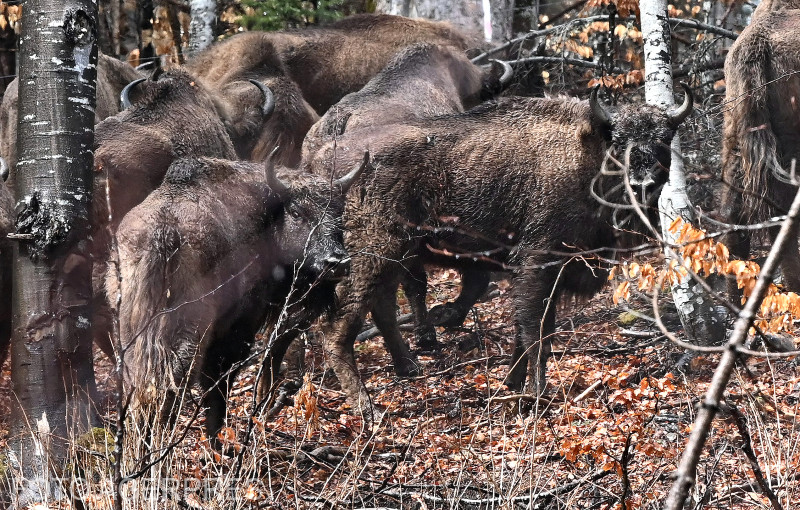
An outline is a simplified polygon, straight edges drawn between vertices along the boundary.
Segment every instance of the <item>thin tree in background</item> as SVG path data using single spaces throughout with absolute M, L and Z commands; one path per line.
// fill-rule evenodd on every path
M 14 391 L 9 460 L 17 481 L 12 495 L 16 508 L 46 500 L 56 490 L 47 480 L 62 467 L 68 438 L 88 429 L 91 413 L 89 394 L 94 384 L 91 344 L 89 332 L 90 260 L 84 237 L 87 231 L 92 179 L 92 156 L 97 52 L 97 4 L 89 0 L 25 0 L 20 42 L 18 139 L 17 144 L 19 156 L 16 170 L 17 224 L 13 288 L 12 379 Z
M 667 108 L 674 106 L 670 45 L 670 27 L 668 21 L 667 0 L 641 0 L 640 4 L 645 63 L 645 95 L 647 103 Z M 692 342 L 716 343 L 722 340 L 725 334 L 725 311 L 714 305 L 710 297 L 688 277 L 672 286 L 673 298 L 686 334 Z M 680 136 L 676 134 L 672 143 L 672 158 L 668 182 L 662 190 L 659 202 L 663 238 L 670 243 L 676 242 L 676 235 L 669 231 L 669 226 L 677 216 L 691 222 L 695 221 L 695 213 L 687 194 L 686 180 L 681 150 Z
M 189 48 L 189 54 L 192 55 L 208 47 L 213 41 L 217 7 L 215 0 L 189 0 L 191 20 L 190 23 Z

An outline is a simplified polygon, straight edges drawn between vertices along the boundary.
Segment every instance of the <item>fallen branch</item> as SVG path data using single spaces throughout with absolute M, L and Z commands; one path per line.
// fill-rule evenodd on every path
M 379 330 L 376 326 L 374 326 L 361 332 L 356 338 L 356 342 L 363 342 L 381 334 Z M 397 325 L 400 326 L 404 325 L 410 322 L 413 318 L 413 314 L 407 314 L 397 317 Z

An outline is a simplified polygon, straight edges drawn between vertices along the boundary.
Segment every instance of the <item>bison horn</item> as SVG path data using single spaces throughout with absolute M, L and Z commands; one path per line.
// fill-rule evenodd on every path
M 145 80 L 144 78 L 140 78 L 133 81 L 124 87 L 120 94 L 121 109 L 124 110 L 130 107 L 131 105 L 129 96 L 132 89 Z
M 598 92 L 601 85 L 596 85 L 593 89 L 590 96 L 590 102 L 591 110 L 595 117 L 604 124 L 609 126 L 612 124 L 611 117 L 611 111 L 598 97 Z
M 500 76 L 499 81 L 500 86 L 504 88 L 509 84 L 514 75 L 514 71 L 512 67 L 508 62 L 502 60 L 494 59 L 489 60 L 494 64 L 495 63 L 500 65 L 503 70 L 503 74 Z
M 681 82 L 680 85 L 683 89 L 685 94 L 683 104 L 678 108 L 668 113 L 670 125 L 674 128 L 676 128 L 686 119 L 693 109 L 693 95 L 690 87 L 685 83 Z
M 151 60 L 146 62 L 145 62 L 138 65 L 134 68 L 138 71 L 143 71 L 148 69 L 154 66 L 155 65 L 155 61 Z
M 343 196 L 357 180 L 370 163 L 370 155 L 369 151 L 365 151 L 363 160 L 361 164 L 349 173 L 334 182 L 335 184 L 341 187 Z
M 5 159 L 1 157 L 0 158 L 0 178 L 3 182 L 7 181 L 7 180 L 9 176 L 9 167 Z
M 253 79 L 247 80 L 257 87 L 261 92 L 263 96 L 262 113 L 264 116 L 268 116 L 273 112 L 275 105 L 275 101 L 274 96 L 270 89 L 265 85 L 259 81 Z
M 275 166 L 274 159 L 279 147 L 275 147 L 268 157 L 265 164 L 265 172 L 267 180 L 267 183 L 271 190 L 280 196 L 285 196 L 291 191 L 290 187 L 279 179 L 275 171 Z

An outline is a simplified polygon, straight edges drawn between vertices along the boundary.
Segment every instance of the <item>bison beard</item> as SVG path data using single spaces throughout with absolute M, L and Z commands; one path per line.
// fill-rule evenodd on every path
M 690 95 L 677 112 L 665 112 L 652 106 L 627 106 L 612 110 L 600 104 L 593 93 L 593 100 L 508 98 L 459 114 L 407 125 L 390 126 L 368 140 L 375 155 L 375 171 L 363 179 L 364 184 L 347 197 L 344 216 L 345 245 L 352 256 L 351 275 L 336 289 L 340 303 L 335 319 L 326 327 L 325 352 L 352 404 L 372 416 L 373 406 L 356 370 L 353 343 L 366 313 L 370 311 L 400 371 L 416 371 L 416 361 L 401 336 L 395 320 L 395 292 L 401 272 L 414 276 L 420 290 L 425 288 L 424 263 L 444 263 L 427 248 L 441 246 L 467 253 L 500 251 L 497 261 L 511 265 L 517 341 L 508 383 L 513 388 L 521 388 L 527 376 L 527 392 L 540 395 L 545 389 L 545 371 L 555 319 L 553 300 L 567 294 L 590 296 L 603 286 L 605 269 L 598 260 L 580 255 L 580 250 L 613 249 L 616 241 L 609 208 L 602 208 L 590 195 L 589 185 L 600 170 L 607 148 L 625 149 L 631 143 L 639 167 L 630 169 L 632 175 L 662 183 L 665 177 L 660 165 L 668 166 L 668 148 L 677 126 L 691 110 Z M 336 159 L 318 163 L 316 172 L 328 176 L 348 160 L 345 154 Z M 457 218 L 457 224 L 442 222 L 442 218 Z M 409 293 L 411 304 L 419 297 Z
M 722 152 L 723 182 L 721 193 L 720 213 L 731 223 L 740 224 L 764 221 L 776 215 L 786 214 L 797 188 L 789 184 L 792 167 L 800 158 L 800 118 L 797 114 L 796 102 L 800 94 L 800 77 L 795 73 L 800 66 L 800 53 L 796 45 L 800 31 L 800 3 L 778 0 L 762 2 L 755 11 L 751 25 L 746 28 L 732 46 L 725 61 L 726 89 L 726 103 L 731 106 L 725 109 Z M 800 291 L 800 254 L 796 232 L 788 237 L 781 264 L 785 280 L 791 290 Z M 733 254 L 741 258 L 748 258 L 750 249 L 750 231 L 729 233 L 724 240 Z M 733 281 L 729 290 L 731 297 L 740 294 Z M 778 233 L 776 227 L 769 232 L 772 238 Z
M 274 327 L 283 304 L 288 298 L 290 318 L 283 327 L 293 329 L 278 336 L 289 336 L 315 319 L 325 306 L 332 305 L 333 283 L 320 279 L 346 261 L 339 220 L 343 205 L 342 195 L 364 167 L 333 184 L 311 175 L 285 173 L 278 179 L 270 163 L 266 170 L 260 165 L 207 158 L 177 160 L 169 169 L 161 186 L 125 217 L 118 230 L 119 260 L 111 262 L 105 279 L 108 296 L 120 296 L 120 332 L 126 382 L 137 406 L 146 408 L 158 397 L 166 396 L 160 411 L 162 421 L 174 420 L 180 393 L 191 382 L 198 382 L 204 390 L 203 405 L 207 408 L 206 429 L 212 442 L 224 422 L 228 384 L 238 371 L 238 364 L 247 357 L 256 334 L 266 319 Z

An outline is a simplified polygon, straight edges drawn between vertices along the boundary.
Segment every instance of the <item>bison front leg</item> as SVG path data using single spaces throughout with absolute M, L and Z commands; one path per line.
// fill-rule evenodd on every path
M 426 304 L 427 288 L 427 276 L 424 266 L 418 261 L 418 257 L 414 257 L 414 262 L 406 266 L 406 271 L 402 274 L 401 281 L 411 309 L 414 322 L 414 332 L 416 341 L 419 348 L 427 350 L 434 350 L 442 347 L 437 340 L 435 330 L 430 320 Z M 396 358 L 394 366 L 398 367 Z M 385 330 L 378 326 L 382 333 Z M 396 320 L 394 328 L 396 330 Z M 373 318 L 375 313 L 373 310 Z
M 420 369 L 418 361 L 415 355 L 411 353 L 408 345 L 402 337 L 397 322 L 396 315 L 397 311 L 396 294 L 397 284 L 387 284 L 380 285 L 376 290 L 371 311 L 373 320 L 383 336 L 385 346 L 392 357 L 396 375 L 403 377 L 415 376 L 420 374 Z
M 350 306 L 343 306 L 335 321 L 325 333 L 323 345 L 327 362 L 333 369 L 351 405 L 362 413 L 366 419 L 370 420 L 376 415 L 368 393 L 360 378 L 356 365 L 354 351 L 354 341 L 363 323 L 364 314 L 359 307 L 354 304 Z
M 507 384 L 512 388 L 519 389 L 521 385 L 521 375 L 527 367 L 527 382 L 525 386 L 525 393 L 540 396 L 544 394 L 546 386 L 546 371 L 547 361 L 551 353 L 551 341 L 555 328 L 555 318 L 556 276 L 547 270 L 532 270 L 539 262 L 528 261 L 514 278 L 513 291 L 513 299 L 517 332 L 515 348 Z

